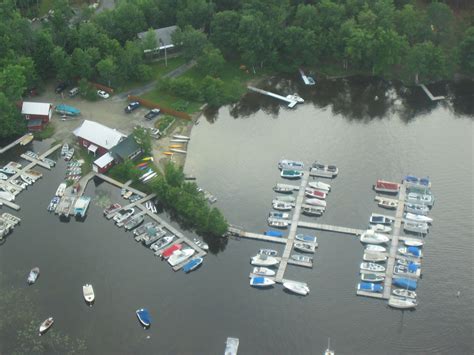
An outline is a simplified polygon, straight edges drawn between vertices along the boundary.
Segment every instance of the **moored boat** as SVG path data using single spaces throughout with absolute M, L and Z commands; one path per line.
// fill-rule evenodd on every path
M 209 245 L 203 241 L 197 238 L 194 238 L 193 241 L 198 247 L 204 250 L 209 250 Z
M 328 192 L 331 190 L 331 185 L 320 181 L 310 181 L 312 182 L 308 182 L 308 186 L 314 189 L 322 191 L 327 193 Z
M 418 204 L 406 203 L 404 206 L 404 208 L 405 212 L 414 213 L 412 214 L 421 215 L 426 215 L 428 214 L 430 210 L 428 206 L 422 204 Z
M 265 255 L 261 255 L 259 254 L 251 258 L 251 264 L 257 266 L 273 266 L 278 264 L 280 262 L 274 257 L 269 256 Z
M 164 236 L 158 241 L 153 244 L 151 244 L 153 245 L 149 248 L 155 251 L 155 255 L 157 255 L 157 256 L 161 254 L 160 250 L 164 248 L 170 244 L 174 241 L 175 236 Z
M 393 222 L 393 219 L 386 216 L 381 215 L 373 213 L 370 217 L 368 223 L 378 225 L 376 224 L 389 225 Z
M 305 296 L 309 294 L 310 290 L 306 283 L 290 281 L 287 281 L 283 283 L 283 287 L 288 290 L 294 293 Z
M 192 256 L 195 252 L 195 250 L 191 248 L 186 248 L 188 249 L 183 249 L 174 251 L 172 255 L 168 258 L 167 262 L 173 267 L 183 262 Z
M 409 266 L 398 264 L 394 266 L 394 274 L 397 275 L 401 276 L 420 277 L 421 275 L 421 267 L 415 264 L 411 263 L 407 265 Z
M 288 213 L 280 212 L 271 211 L 269 214 L 269 218 L 286 219 L 290 218 Z
M 281 228 L 287 228 L 290 223 L 290 221 L 286 219 L 276 218 L 268 218 L 267 220 L 268 224 L 270 227 Z
M 316 198 L 312 198 L 308 199 L 305 199 L 305 204 L 306 204 L 314 206 L 325 207 L 327 206 L 327 202 L 323 200 Z
M 386 268 L 382 265 L 377 264 L 372 262 L 362 262 L 360 265 L 360 269 L 361 271 L 378 272 L 385 272 Z
M 196 258 L 192 259 L 185 264 L 182 269 L 186 273 L 188 273 L 194 270 L 199 267 L 202 263 L 203 262 L 203 258 L 201 257 Z
M 252 271 L 253 274 L 261 276 L 275 276 L 276 272 L 274 270 L 264 267 L 254 267 Z
M 2 173 L 0 173 L 0 180 L 7 180 L 8 178 L 8 176 L 6 174 Z
M 398 251 L 401 255 L 414 257 L 418 258 L 422 258 L 423 257 L 421 249 L 417 247 L 410 246 L 408 247 L 404 247 L 398 248 Z
M 66 154 L 64 158 L 66 160 L 64 161 L 68 161 L 71 160 L 74 155 L 75 151 L 74 147 L 73 149 L 72 147 Z
M 416 299 L 417 297 L 417 295 L 415 291 L 412 291 L 404 289 L 393 289 L 392 291 L 392 295 L 393 294 L 400 297 L 404 297 Z
M 375 283 L 377 282 L 381 282 L 385 280 L 385 276 L 384 275 L 380 275 L 373 273 L 362 273 L 361 276 L 361 280 L 367 282 L 371 282 Z
M 272 203 L 272 205 L 273 209 L 281 211 L 288 211 L 292 210 L 293 206 L 293 204 L 286 202 L 275 200 Z
M 40 273 L 40 271 L 39 267 L 34 267 L 30 272 L 27 279 L 27 283 L 30 285 L 34 284 L 36 281 Z
M 360 240 L 362 243 L 375 244 L 381 244 L 386 243 L 390 240 L 388 236 L 381 234 L 377 233 L 373 230 L 367 230 L 360 236 Z
M 274 237 L 283 237 L 283 233 L 280 231 L 270 230 L 268 230 L 264 232 L 264 235 Z
M 375 191 L 385 193 L 393 194 L 397 194 L 398 193 L 400 188 L 400 184 L 393 182 L 386 181 L 382 180 L 377 180 L 375 185 L 373 187 Z
M 278 254 L 277 250 L 269 249 L 262 248 L 261 250 L 260 248 L 258 254 L 262 255 L 273 256 L 277 256 Z
M 280 160 L 278 164 L 278 167 L 280 170 L 285 169 L 302 170 L 304 167 L 304 163 L 300 161 L 296 161 L 284 159 L 282 160 Z
M 411 175 L 408 175 L 403 178 L 403 180 L 407 186 L 422 186 L 426 188 L 431 188 L 431 182 L 429 178 L 430 177 L 425 177 L 419 178 L 415 176 Z
M 144 308 L 140 309 L 139 308 L 136 312 L 137 317 L 142 325 L 146 328 L 148 328 L 151 324 L 151 318 L 148 310 Z
M 329 165 L 323 164 L 317 161 L 312 164 L 312 166 L 310 169 L 310 176 L 315 176 L 327 178 L 335 178 L 338 174 L 338 168 L 334 165 Z
M 303 204 L 301 208 L 302 213 L 309 216 L 321 216 L 323 213 L 325 209 L 325 207 L 319 206 L 315 206 Z
M 94 287 L 90 284 L 87 284 L 83 285 L 83 295 L 86 302 L 90 305 L 95 301 L 95 294 L 93 288 Z
M 295 260 L 293 261 L 302 262 L 311 263 L 313 262 L 313 258 L 305 255 L 295 254 L 293 255 L 291 255 L 291 259 Z
M 39 328 L 39 336 L 43 335 L 49 329 L 50 329 L 54 322 L 54 321 L 53 317 L 50 317 L 41 323 L 41 324 Z
M 370 292 L 379 293 L 383 292 L 383 287 L 381 284 L 368 282 L 360 282 L 357 287 L 357 290 L 361 291 Z
M 392 230 L 393 229 L 389 226 L 384 225 L 380 224 L 375 224 L 377 225 L 370 225 L 369 228 L 374 231 L 380 233 L 390 233 Z
M 288 195 L 284 196 L 276 196 L 274 199 L 274 201 L 280 201 L 290 203 L 295 203 L 296 199 L 294 196 L 291 196 Z
M 161 257 L 165 259 L 169 258 L 175 251 L 182 249 L 183 245 L 184 244 L 178 243 L 167 248 L 161 253 Z
M 373 251 L 374 252 L 386 252 L 387 250 L 386 248 L 379 245 L 377 245 L 369 244 L 368 246 L 367 244 L 365 250 L 369 252 Z
M 173 135 L 173 138 L 178 139 L 186 140 L 190 140 L 190 137 L 189 136 L 181 135 Z
M 7 191 L 1 190 L 0 191 L 0 199 L 7 200 L 5 201 L 10 201 L 10 202 L 15 200 L 15 196 L 11 193 Z
M 121 205 L 117 203 L 114 203 L 108 206 L 108 207 L 104 209 L 103 213 L 106 217 L 111 218 L 112 218 L 113 214 L 119 211 L 122 207 Z
M 56 191 L 55 195 L 61 197 L 63 196 L 65 191 L 67 187 L 67 184 L 65 183 L 61 183 L 58 187 Z
M 64 143 L 61 150 L 61 155 L 64 156 L 68 153 L 69 149 L 69 145 L 66 143 Z
M 275 284 L 275 281 L 272 280 L 266 277 L 261 276 L 257 276 L 255 277 L 251 277 L 250 280 L 250 285 L 256 287 L 267 287 L 271 286 Z
M 392 280 L 392 284 L 401 288 L 412 291 L 415 291 L 417 287 L 417 282 L 416 280 L 400 277 L 393 277 Z
M 54 196 L 51 200 L 47 208 L 48 211 L 51 212 L 55 211 L 60 201 L 60 198 L 58 196 Z
M 305 193 L 306 196 L 309 197 L 313 197 L 319 199 L 325 200 L 327 196 L 325 192 L 311 188 L 306 188 Z
M 425 205 L 429 207 L 433 206 L 434 202 L 434 198 L 433 195 L 427 194 L 422 194 L 411 192 L 407 194 L 406 201 L 407 202 L 411 204 L 421 204 Z
M 306 76 L 302 69 L 299 69 L 300 74 L 303 81 L 305 85 L 312 86 L 316 84 L 315 80 L 311 77 L 310 76 Z
M 363 260 L 367 262 L 382 262 L 386 261 L 388 257 L 384 254 L 380 253 L 368 252 L 363 254 Z
M 428 216 L 415 214 L 409 212 L 404 215 L 406 220 L 412 221 L 420 223 L 427 223 L 429 224 L 433 222 L 433 219 L 429 217 Z
M 379 198 L 378 201 L 378 206 L 387 209 L 396 209 L 398 206 L 398 201 L 390 199 L 385 199 Z
M 415 222 L 404 221 L 403 227 L 404 231 L 416 233 L 426 234 L 429 230 L 429 226 L 427 223 L 423 223 Z
M 419 239 L 420 240 L 412 239 L 407 239 L 403 240 L 403 242 L 406 246 L 420 247 L 423 246 L 424 242 L 423 240 Z
M 280 174 L 280 175 L 282 178 L 291 179 L 299 179 L 303 176 L 303 172 L 299 170 L 289 169 L 283 169 Z
M 122 223 L 127 219 L 132 216 L 135 211 L 134 208 L 126 208 L 128 209 L 123 209 L 117 212 L 113 219 L 117 224 L 120 223 Z
M 295 242 L 294 245 L 294 249 L 302 252 L 313 253 L 315 253 L 316 248 L 316 244 L 312 243 L 299 242 Z
M 295 239 L 303 242 L 312 243 L 317 243 L 317 238 L 316 236 L 312 236 L 303 234 L 297 234 L 295 237 Z
M 391 307 L 399 309 L 407 309 L 414 308 L 418 305 L 416 299 L 405 297 L 392 296 L 388 299 L 388 305 Z
M 142 214 L 137 214 L 128 220 L 124 225 L 125 230 L 131 230 L 139 226 L 144 220 L 144 215 Z
M 295 189 L 292 185 L 282 184 L 276 184 L 273 188 L 273 189 L 275 192 L 284 193 L 292 193 Z M 296 189 L 299 189 L 298 188 L 296 185 Z

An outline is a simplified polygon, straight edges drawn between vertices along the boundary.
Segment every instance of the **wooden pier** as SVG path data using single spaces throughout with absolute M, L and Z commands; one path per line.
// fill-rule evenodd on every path
M 14 141 L 6 146 L 2 148 L 0 148 L 0 154 L 1 154 L 7 151 L 15 146 L 19 144 L 25 139 L 31 135 L 31 133 L 28 133 Z
M 299 190 L 295 204 L 290 230 L 286 241 L 286 245 L 280 261 L 277 273 L 275 278 L 276 282 L 282 282 L 286 268 L 288 263 L 293 264 L 293 260 L 290 259 L 290 255 L 293 248 L 293 244 L 295 239 L 298 223 L 300 216 L 301 206 L 304 200 L 305 196 L 305 188 L 307 184 L 309 176 L 309 174 L 306 170 L 303 174 Z
M 30 160 L 28 161 L 33 162 L 42 167 L 49 170 L 51 169 L 51 166 L 45 162 L 41 160 L 34 158 L 26 154 L 21 154 L 20 157 L 26 160 Z
M 146 194 L 138 190 L 131 187 L 126 183 L 125 184 L 118 181 L 103 174 L 97 173 L 94 175 L 105 181 L 120 188 L 125 188 L 140 196 L 144 197 L 147 195 Z
M 335 232 L 346 234 L 350 234 L 355 235 L 357 236 L 362 234 L 365 230 L 358 229 L 346 227 L 330 225 L 326 224 L 315 223 L 309 222 L 299 221 L 298 224 L 299 227 L 322 230 L 326 231 Z
M 39 159 L 34 160 L 36 161 L 31 161 L 31 162 L 21 169 L 17 171 L 17 173 L 10 177 L 7 181 L 14 180 L 22 174 L 28 170 L 32 169 L 35 165 L 40 165 L 36 162 L 42 162 L 40 163 L 47 164 L 41 161 L 43 159 L 55 152 L 55 151 L 61 147 L 61 144 L 57 144 L 45 152 L 40 155 L 39 154 Z M 49 165 L 48 164 L 48 169 L 50 169 Z M 40 166 L 44 167 L 45 166 L 41 165 Z
M 247 88 L 252 91 L 268 96 L 281 100 L 288 103 L 288 107 L 291 108 L 293 108 L 298 102 L 294 100 L 292 100 L 287 97 L 283 96 L 267 91 L 251 86 L 248 86 Z
M 445 96 L 436 96 L 436 98 L 424 84 L 420 84 L 419 86 L 420 86 L 430 99 L 431 101 L 435 101 L 442 100 L 446 98 Z
M 254 233 L 242 231 L 243 232 L 239 233 L 239 237 L 244 238 L 273 242 L 277 243 L 286 244 L 287 242 L 287 238 L 269 236 L 261 234 Z

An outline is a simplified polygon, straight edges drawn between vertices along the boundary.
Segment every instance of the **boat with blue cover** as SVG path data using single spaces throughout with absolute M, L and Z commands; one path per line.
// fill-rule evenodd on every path
M 302 234 L 297 234 L 295 237 L 295 239 L 300 240 L 298 241 L 313 243 L 317 243 L 317 237 L 315 236 L 306 235 Z
M 56 112 L 62 115 L 73 116 L 77 116 L 81 114 L 80 110 L 74 107 L 68 105 L 62 104 L 55 106 L 55 112 Z
M 379 293 L 383 292 L 383 286 L 380 284 L 369 282 L 360 282 L 357 287 L 358 290 L 361 291 L 377 293 Z
M 191 260 L 183 266 L 183 271 L 186 273 L 188 273 L 194 270 L 202 264 L 203 260 L 202 256 Z
M 136 314 L 141 324 L 146 328 L 150 326 L 151 324 L 151 318 L 148 310 L 144 308 L 136 310 Z
M 417 287 L 417 282 L 416 280 L 408 279 L 409 278 L 394 277 L 392 280 L 392 284 L 395 286 L 408 290 L 415 291 Z
M 402 255 L 406 256 L 410 256 L 418 258 L 422 258 L 423 257 L 421 249 L 417 247 L 413 246 L 408 246 L 410 247 L 402 247 L 398 249 L 398 252 Z
M 403 178 L 403 181 L 407 183 L 408 186 L 413 185 L 420 185 L 429 188 L 431 187 L 431 182 L 429 178 L 430 177 L 423 177 L 419 178 L 415 176 L 411 175 L 408 175 Z
M 255 277 L 251 277 L 250 281 L 250 285 L 256 287 L 267 287 L 271 286 L 275 284 L 275 281 L 272 280 L 268 278 L 262 276 L 259 276 Z
M 404 276 L 419 277 L 421 274 L 421 270 L 420 266 L 413 263 L 409 263 L 408 266 L 404 265 L 398 264 L 394 266 L 394 274 L 396 274 L 400 276 Z
M 283 237 L 283 233 L 279 231 L 272 230 L 268 230 L 263 233 L 267 236 L 278 237 Z

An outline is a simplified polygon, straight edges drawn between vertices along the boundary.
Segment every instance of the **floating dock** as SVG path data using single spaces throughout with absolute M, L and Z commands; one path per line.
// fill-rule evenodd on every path
M 362 234 L 365 230 L 346 227 L 324 224 L 308 222 L 299 221 L 298 224 L 299 227 L 322 230 L 326 231 L 335 232 L 346 234 L 356 235 L 357 236 Z

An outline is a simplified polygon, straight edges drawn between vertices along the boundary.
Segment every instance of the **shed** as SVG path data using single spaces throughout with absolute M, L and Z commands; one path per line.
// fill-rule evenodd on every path
M 53 108 L 52 104 L 48 103 L 32 102 L 23 102 L 22 104 L 21 113 L 26 120 L 33 120 L 40 119 L 45 124 L 49 122 L 52 116 L 52 112 Z
M 121 162 L 128 159 L 133 160 L 142 153 L 142 149 L 136 141 L 132 133 L 124 139 L 114 147 L 110 150 L 114 158 L 117 162 Z
M 106 153 L 99 158 L 94 161 L 93 164 L 93 171 L 97 173 L 104 173 L 114 165 L 114 159 L 110 153 Z

